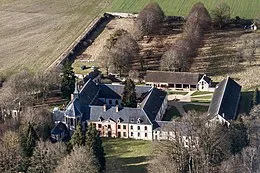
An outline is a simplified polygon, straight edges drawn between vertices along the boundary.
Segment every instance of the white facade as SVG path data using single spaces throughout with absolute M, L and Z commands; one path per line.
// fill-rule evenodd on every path
M 149 140 L 153 140 L 153 130 L 152 125 L 135 124 L 129 124 L 129 138 L 138 139 Z
M 199 80 L 198 85 L 198 90 L 201 91 L 208 91 L 211 89 L 209 89 L 211 85 L 211 82 L 209 83 L 203 78 L 207 75 L 203 75 L 203 77 Z

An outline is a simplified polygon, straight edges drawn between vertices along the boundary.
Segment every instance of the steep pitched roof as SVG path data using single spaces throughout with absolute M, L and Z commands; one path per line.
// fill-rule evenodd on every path
M 202 76 L 203 75 L 196 73 L 182 72 L 178 72 L 160 71 L 147 71 L 146 74 L 145 81 L 147 82 L 164 83 L 169 83 L 182 84 L 186 84 L 197 85 L 198 82 Z
M 100 71 L 96 69 L 92 71 L 87 75 L 87 76 L 83 78 L 83 81 L 86 82 L 90 79 L 92 80 L 96 78 L 97 76 L 101 74 L 101 71 Z
M 98 97 L 101 98 L 107 98 L 120 99 L 122 94 L 124 90 L 124 85 L 120 85 L 104 84 L 100 84 L 99 87 L 100 87 L 100 91 Z M 136 86 L 135 88 L 137 97 L 139 97 L 144 93 L 148 92 L 152 87 L 150 86 Z
M 220 82 L 217 86 L 213 95 L 208 111 L 210 117 L 208 118 L 212 118 L 218 115 L 219 115 L 223 117 L 227 120 L 232 120 L 236 118 L 237 110 L 240 98 L 241 86 L 234 81 L 234 80 L 229 77 L 227 77 L 227 78 Z
M 66 111 L 65 112 L 66 116 L 69 116 L 73 117 L 80 116 L 82 115 L 80 102 L 79 101 L 76 97 L 75 99 L 73 99 L 67 107 Z
M 95 98 L 95 97 L 98 93 L 99 89 L 98 85 L 91 80 L 89 79 L 84 85 L 81 89 L 79 93 L 79 96 L 81 104 L 86 104 L 86 105 L 91 103 Z
M 151 122 L 155 121 L 157 115 L 160 109 L 167 94 L 163 91 L 159 89 L 155 88 L 152 88 L 150 92 L 143 101 L 142 100 L 141 106 L 149 118 Z

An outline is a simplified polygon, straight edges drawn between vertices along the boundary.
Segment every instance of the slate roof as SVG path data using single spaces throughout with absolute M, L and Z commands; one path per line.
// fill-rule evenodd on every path
M 152 90 L 150 92 L 143 101 L 142 100 L 141 106 L 149 118 L 152 122 L 155 121 L 156 116 L 161 107 L 166 96 L 167 95 L 166 92 L 165 92 L 161 90 L 156 88 L 152 88 Z
M 191 125 L 190 127 L 189 124 L 184 122 L 168 121 L 156 121 L 156 125 L 154 129 L 154 130 L 158 131 L 169 132 L 178 132 L 182 134 L 183 135 L 191 135 L 191 133 L 193 133 L 191 129 Z
M 145 113 L 142 109 L 125 107 L 116 112 L 116 107 L 109 107 L 105 112 L 103 106 L 90 106 L 90 121 L 97 121 L 101 118 L 102 120 L 106 120 L 110 119 L 116 122 L 117 122 L 120 117 L 122 123 L 137 123 L 138 118 L 140 118 L 142 122 L 141 124 L 151 124 L 151 123 Z
M 100 84 L 99 87 L 100 87 L 99 98 L 107 98 L 120 99 L 122 94 L 124 90 L 124 85 L 120 85 L 104 84 Z M 148 92 L 152 87 L 150 86 L 135 86 L 136 93 L 137 97 L 139 97 L 144 93 Z
M 211 78 L 207 77 L 209 76 L 203 75 L 204 76 L 200 79 L 204 79 L 208 84 L 211 82 Z
M 228 120 L 232 120 L 236 119 L 237 111 L 240 98 L 241 86 L 234 81 L 234 80 L 229 77 L 227 77 L 227 78 L 220 82 L 217 86 L 214 92 L 208 111 L 209 117 L 210 119 L 216 116 L 217 115 L 224 116 L 224 119 Z
M 93 81 L 89 79 L 84 85 L 81 89 L 79 95 L 81 104 L 85 104 L 86 105 L 91 104 L 91 103 L 95 98 L 98 93 L 99 89 L 98 84 L 94 83 Z
M 94 70 L 90 72 L 87 76 L 83 78 L 83 81 L 86 82 L 90 79 L 92 80 L 96 78 L 97 76 L 101 74 L 102 73 L 98 70 Z
M 76 97 L 75 99 L 73 99 L 67 107 L 65 112 L 66 116 L 71 116 L 75 117 L 76 116 L 80 116 L 82 115 L 80 102 L 79 101 Z
M 65 124 L 61 122 L 60 122 L 56 125 L 55 126 L 51 131 L 51 134 L 56 135 L 62 134 L 63 133 L 67 133 L 67 128 Z
M 202 74 L 185 72 L 178 72 L 160 71 L 149 71 L 149 69 L 146 73 L 145 80 L 146 82 L 163 83 L 168 83 L 183 84 L 187 84 L 196 85 L 203 75 Z

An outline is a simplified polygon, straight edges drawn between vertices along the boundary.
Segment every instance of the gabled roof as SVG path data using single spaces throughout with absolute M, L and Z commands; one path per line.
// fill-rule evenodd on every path
M 204 80 L 209 84 L 211 82 L 211 78 L 207 77 L 209 76 L 204 75 L 203 76 L 199 81 Z
M 150 92 L 143 101 L 142 100 L 141 106 L 149 118 L 151 122 L 155 121 L 156 116 L 158 113 L 160 109 L 167 94 L 163 91 L 159 89 L 155 88 L 152 88 Z
M 176 132 L 180 133 L 184 136 L 188 136 L 192 134 L 193 132 L 192 128 L 189 123 L 173 121 L 156 121 L 154 129 L 157 131 L 170 132 Z
M 100 87 L 100 91 L 98 97 L 101 98 L 107 98 L 116 99 L 120 99 L 122 94 L 124 90 L 124 85 L 120 85 L 104 84 L 100 84 L 99 87 Z M 137 97 L 139 97 L 143 94 L 149 91 L 152 87 L 150 86 L 135 86 L 136 93 Z
M 210 117 L 208 118 L 212 118 L 218 115 L 219 115 L 223 117 L 227 120 L 232 120 L 236 119 L 237 111 L 240 98 L 241 86 L 234 81 L 234 80 L 229 77 L 227 77 L 227 78 L 220 82 L 217 86 L 214 92 L 208 111 Z
M 197 85 L 198 82 L 203 75 L 202 74 L 186 72 L 178 72 L 160 71 L 149 71 L 149 69 L 146 73 L 145 81 L 147 82 L 162 83 L 169 83 L 182 84 L 186 84 Z
M 85 104 L 86 105 L 91 103 L 95 98 L 95 97 L 98 93 L 99 89 L 98 85 L 91 80 L 88 80 L 81 89 L 79 94 L 80 102 L 81 104 Z
M 90 79 L 93 80 L 94 79 L 101 74 L 101 71 L 100 71 L 96 69 L 92 71 L 87 75 L 87 76 L 83 78 L 83 81 L 86 82 Z
M 61 122 L 60 122 L 56 125 L 55 126 L 51 131 L 51 134 L 56 135 L 62 134 L 63 133 L 67 133 L 67 128 L 65 124 Z
M 82 116 L 81 107 L 79 100 L 76 98 L 72 100 L 68 106 L 65 112 L 66 116 L 76 117 L 78 116 Z

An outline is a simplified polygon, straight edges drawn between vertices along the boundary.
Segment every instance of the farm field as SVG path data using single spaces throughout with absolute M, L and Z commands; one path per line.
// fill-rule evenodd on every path
M 104 138 L 102 139 L 103 141 L 104 149 L 106 156 L 106 164 L 107 168 L 106 172 L 111 173 L 132 173 L 147 172 L 146 166 L 152 153 L 152 141 L 139 140 L 127 139 L 121 139 L 117 138 L 113 139 Z
M 22 2 L 18 0 L 0 0 L 0 24 L 1 28 L 0 33 L 0 73 L 13 73 L 22 69 L 26 69 L 33 72 L 43 71 L 44 70 L 53 63 L 53 61 L 59 57 L 83 31 L 94 18 L 98 15 L 109 5 L 107 1 L 99 0 L 75 0 L 71 1 L 65 0 L 23 0 Z
M 172 15 L 176 16 L 180 15 L 182 16 L 186 16 L 194 3 L 199 2 L 198 0 L 152 0 L 130 0 L 132 1 L 126 0 L 112 0 L 112 4 L 110 8 L 108 10 L 115 12 L 139 12 L 144 6 L 150 2 L 158 2 L 167 15 Z M 259 0 L 225 0 L 221 1 L 213 0 L 200 0 L 200 2 L 204 3 L 204 4 L 208 10 L 212 9 L 220 2 L 226 2 L 231 8 L 231 13 L 232 17 L 239 16 L 242 18 L 251 18 L 259 17 L 259 13 L 260 5 Z

